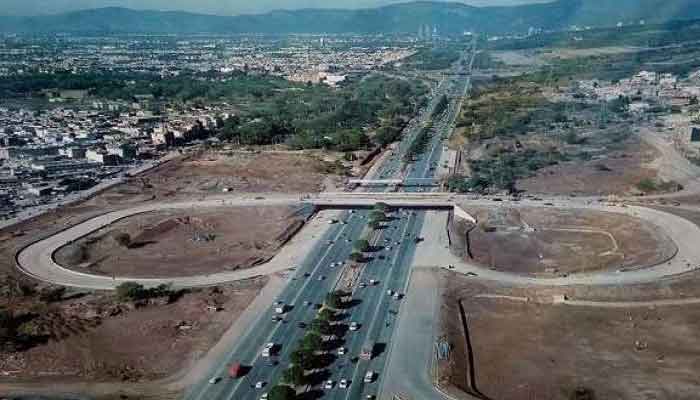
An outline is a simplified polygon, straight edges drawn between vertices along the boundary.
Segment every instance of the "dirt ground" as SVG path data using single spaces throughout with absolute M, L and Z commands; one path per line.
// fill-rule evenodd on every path
M 676 249 L 671 239 L 654 226 L 638 219 L 618 214 L 583 210 L 565 210 L 541 208 L 473 208 L 469 209 L 481 223 L 469 233 L 469 243 L 473 260 L 483 265 L 494 269 L 523 274 L 559 274 L 619 268 L 652 266 L 662 262 L 674 255 Z
M 509 292 L 501 288 L 470 282 L 468 278 L 450 274 L 445 281 L 447 286 L 442 311 L 443 333 L 452 347 L 450 361 L 440 363 L 441 382 L 467 392 L 479 392 L 487 398 L 503 400 L 524 400 L 573 399 L 572 394 L 578 387 L 591 390 L 597 399 L 695 399 L 700 381 L 696 372 L 700 365 L 700 339 L 694 334 L 700 327 L 700 307 L 675 307 L 607 309 L 541 304 L 500 299 L 474 298 L 475 294 L 493 291 Z M 465 313 L 473 363 L 471 364 L 459 307 L 460 299 Z
M 619 195 L 637 191 L 636 185 L 644 179 L 657 179 L 657 172 L 648 165 L 658 156 L 658 152 L 652 147 L 636 138 L 632 138 L 622 151 L 613 151 L 604 159 L 585 161 L 566 162 L 539 170 L 536 176 L 518 181 L 518 189 L 533 193 L 553 194 L 600 195 Z
M 94 380 L 139 381 L 161 378 L 185 368 L 206 352 L 238 317 L 265 284 L 266 277 L 234 284 L 192 291 L 171 304 L 165 304 L 165 300 L 159 299 L 154 303 L 136 306 L 132 303 L 120 303 L 102 295 L 90 295 L 44 305 L 44 309 L 31 323 L 47 339 L 46 343 L 18 353 L 4 353 L 0 359 L 0 371 L 11 378 L 61 377 L 62 381 L 73 378 L 88 378 Z M 37 306 L 31 302 L 16 304 L 15 310 L 30 306 L 34 311 Z M 207 311 L 206 306 L 220 306 L 222 311 Z
M 165 163 L 137 177 L 130 179 L 128 183 L 116 187 L 89 201 L 85 202 L 83 206 L 102 206 L 159 199 L 178 200 L 196 198 L 210 194 L 220 194 L 225 190 L 234 193 L 268 193 L 272 192 L 291 193 L 311 193 L 334 187 L 340 182 L 341 177 L 335 174 L 345 171 L 340 167 L 322 159 L 320 155 L 312 153 L 286 152 L 211 152 L 200 151 L 187 154 Z
M 304 225 L 304 216 L 296 209 L 285 207 L 241 207 L 188 212 L 178 211 L 160 211 L 130 217 L 93 233 L 75 243 L 62 247 L 56 254 L 56 261 L 61 265 L 78 270 L 101 274 L 135 277 L 166 277 L 187 276 L 248 268 L 266 261 L 273 256 L 285 241 Z M 130 243 L 119 243 L 117 236 L 127 234 Z
M 187 154 L 101 193 L 86 201 L 64 207 L 0 231 L 0 307 L 16 314 L 36 314 L 33 320 L 49 331 L 47 342 L 20 353 L 0 354 L 0 378 L 11 379 L 37 374 L 47 378 L 93 377 L 97 380 L 146 379 L 163 376 L 182 368 L 211 346 L 254 297 L 264 282 L 256 281 L 244 287 L 223 287 L 222 301 L 225 311 L 218 313 L 205 313 L 203 304 L 209 299 L 206 291 L 188 294 L 173 304 L 156 304 L 136 310 L 120 306 L 110 293 L 96 292 L 79 299 L 48 302 L 40 299 L 40 294 L 48 286 L 23 276 L 15 268 L 14 256 L 22 246 L 102 213 L 146 203 L 201 198 L 211 194 L 221 194 L 226 187 L 233 193 L 250 192 L 312 192 L 336 183 L 344 170 L 333 162 L 322 160 L 320 155 L 281 153 L 232 153 L 225 155 L 210 153 Z M 209 269 L 217 261 L 243 265 L 271 256 L 285 230 L 296 218 L 288 209 L 280 209 L 228 212 L 228 216 L 217 218 L 212 214 L 197 214 L 186 223 L 159 223 L 170 218 L 146 220 L 155 230 L 134 228 L 134 237 L 150 243 L 153 234 L 159 243 L 151 243 L 133 251 L 145 255 L 156 249 L 165 251 L 173 244 L 165 242 L 173 237 L 194 236 L 200 228 L 208 241 L 209 227 L 223 232 L 212 241 L 185 242 L 185 248 L 204 250 L 230 239 L 224 248 L 231 253 L 213 257 L 212 261 L 189 267 Z M 153 262 L 146 275 L 170 272 L 166 266 Z M 123 268 L 143 272 L 139 266 L 122 264 Z M 247 249 L 242 254 L 234 254 L 234 249 Z M 252 220 L 257 213 L 266 220 Z M 244 226 L 243 230 L 235 231 L 235 226 Z M 251 231 L 259 233 L 249 237 Z

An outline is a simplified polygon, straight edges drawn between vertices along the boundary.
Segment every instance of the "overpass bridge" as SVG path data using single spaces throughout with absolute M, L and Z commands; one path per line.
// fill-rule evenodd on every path
M 453 211 L 456 217 L 464 219 L 472 223 L 476 224 L 476 219 L 457 205 L 455 201 L 455 196 L 453 193 L 433 192 L 424 193 L 390 192 L 369 193 L 365 192 L 338 192 L 336 193 L 322 193 L 320 196 L 304 198 L 302 201 L 319 208 L 338 209 L 349 208 L 371 208 L 380 203 L 396 208 L 440 209 Z
M 431 187 L 440 186 L 440 181 L 433 178 L 407 178 L 405 179 L 349 179 L 349 184 L 362 186 L 365 187 Z

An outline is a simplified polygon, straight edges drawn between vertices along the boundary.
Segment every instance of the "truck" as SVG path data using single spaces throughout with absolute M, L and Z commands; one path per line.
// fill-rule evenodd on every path
M 360 358 L 364 360 L 370 360 L 374 357 L 375 349 L 375 342 L 371 340 L 368 340 L 362 348 L 360 355 Z
M 243 369 L 242 365 L 238 362 L 235 362 L 229 366 L 229 370 L 228 370 L 230 378 L 235 379 L 241 377 L 243 374 Z

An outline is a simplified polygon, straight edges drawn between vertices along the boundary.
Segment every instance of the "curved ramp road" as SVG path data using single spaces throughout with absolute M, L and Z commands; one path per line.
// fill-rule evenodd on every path
M 690 272 L 700 268 L 700 247 L 697 243 L 700 233 L 699 226 L 681 217 L 658 210 L 637 206 L 617 207 L 583 203 L 571 200 L 556 203 L 557 208 L 568 209 L 584 209 L 624 214 L 650 222 L 666 233 L 676 246 L 676 252 L 673 257 L 655 266 L 637 269 L 628 268 L 624 271 L 602 271 L 572 274 L 566 277 L 548 278 L 541 278 L 521 275 L 488 269 L 465 261 L 453 255 L 446 248 L 448 244 L 443 234 L 447 216 L 436 213 L 429 213 L 421 233 L 422 237 L 438 239 L 420 243 L 414 264 L 421 266 L 446 267 L 450 264 L 454 266 L 453 271 L 471 275 L 476 274 L 478 278 L 497 281 L 513 285 L 533 285 L 556 286 L 581 285 L 620 285 L 653 282 L 663 278 Z M 476 200 L 461 202 L 461 206 L 468 208 L 470 204 L 482 206 L 488 205 L 494 206 L 493 202 Z M 541 203 L 524 201 L 516 203 L 509 203 L 508 207 L 541 206 Z
M 223 272 L 213 274 L 163 279 L 132 278 L 121 276 L 114 277 L 90 274 L 68 269 L 56 263 L 53 256 L 56 250 L 101 228 L 128 217 L 154 211 L 180 209 L 184 210 L 211 207 L 282 206 L 299 203 L 299 196 L 276 196 L 271 198 L 257 199 L 235 198 L 227 198 L 165 204 L 151 204 L 108 213 L 93 218 L 33 243 L 20 250 L 16 256 L 17 266 L 22 272 L 39 280 L 59 285 L 99 290 L 111 290 L 125 281 L 132 281 L 148 286 L 154 286 L 160 284 L 171 284 L 177 287 L 185 287 L 204 286 L 256 277 L 286 270 L 293 266 L 298 258 L 298 253 L 304 254 L 315 242 L 315 237 L 320 236 L 329 225 L 321 223 L 319 218 L 312 219 L 309 226 L 305 227 L 292 241 L 290 246 L 285 246 L 280 253 L 269 262 L 260 266 L 244 270 Z

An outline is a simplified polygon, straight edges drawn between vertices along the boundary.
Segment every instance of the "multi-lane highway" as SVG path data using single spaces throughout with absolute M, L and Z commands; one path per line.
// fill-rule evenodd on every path
M 330 229 L 301 265 L 297 266 L 294 276 L 277 300 L 292 307 L 285 313 L 282 321 L 273 321 L 274 305 L 255 322 L 229 353 L 223 356 L 207 379 L 193 386 L 186 396 L 188 400 L 219 399 L 258 399 L 272 387 L 280 382 L 283 372 L 290 366 L 290 354 L 307 331 L 299 323 L 309 323 L 317 313 L 317 306 L 323 302 L 327 293 L 335 289 L 343 267 L 352 251 L 353 242 L 362 235 L 368 220 L 368 211 L 345 212 L 340 218 L 343 222 Z M 416 247 L 416 238 L 421 229 L 424 213 L 419 211 L 397 210 L 391 214 L 392 218 L 378 234 L 373 245 L 378 249 L 362 268 L 359 281 L 366 283 L 373 279 L 378 284 L 355 286 L 352 296 L 356 304 L 344 312 L 340 323 L 358 322 L 360 328 L 355 331 L 348 330 L 333 349 L 330 365 L 318 375 L 321 379 L 305 388 L 327 399 L 357 399 L 378 396 L 401 300 L 388 295 L 388 291 L 404 293 L 408 279 L 410 262 Z M 396 150 L 377 171 L 377 178 L 431 178 L 442 152 L 443 136 L 450 129 L 458 108 L 457 96 L 463 95 L 469 84 L 468 74 L 455 74 L 443 79 L 435 89 L 430 103 L 411 124 L 406 135 Z M 403 156 L 428 119 L 442 94 L 451 98 L 449 109 L 433 122 L 433 134 L 425 152 L 419 155 L 415 161 L 407 166 L 403 165 Z M 227 367 L 235 361 L 251 368 L 246 375 L 238 379 L 227 379 Z M 376 356 L 369 360 L 358 358 L 364 345 L 375 342 Z M 277 351 L 274 357 L 262 357 L 262 351 L 267 343 L 275 343 Z M 373 371 L 376 377 L 372 382 L 364 383 L 363 378 L 368 371 Z M 339 383 L 343 378 L 349 382 L 348 388 L 340 388 Z M 345 354 L 339 355 L 336 347 L 346 348 Z M 332 389 L 323 388 L 328 380 L 332 381 Z M 423 190 L 419 188 L 406 188 L 407 191 Z M 458 69 L 464 68 L 460 62 Z

